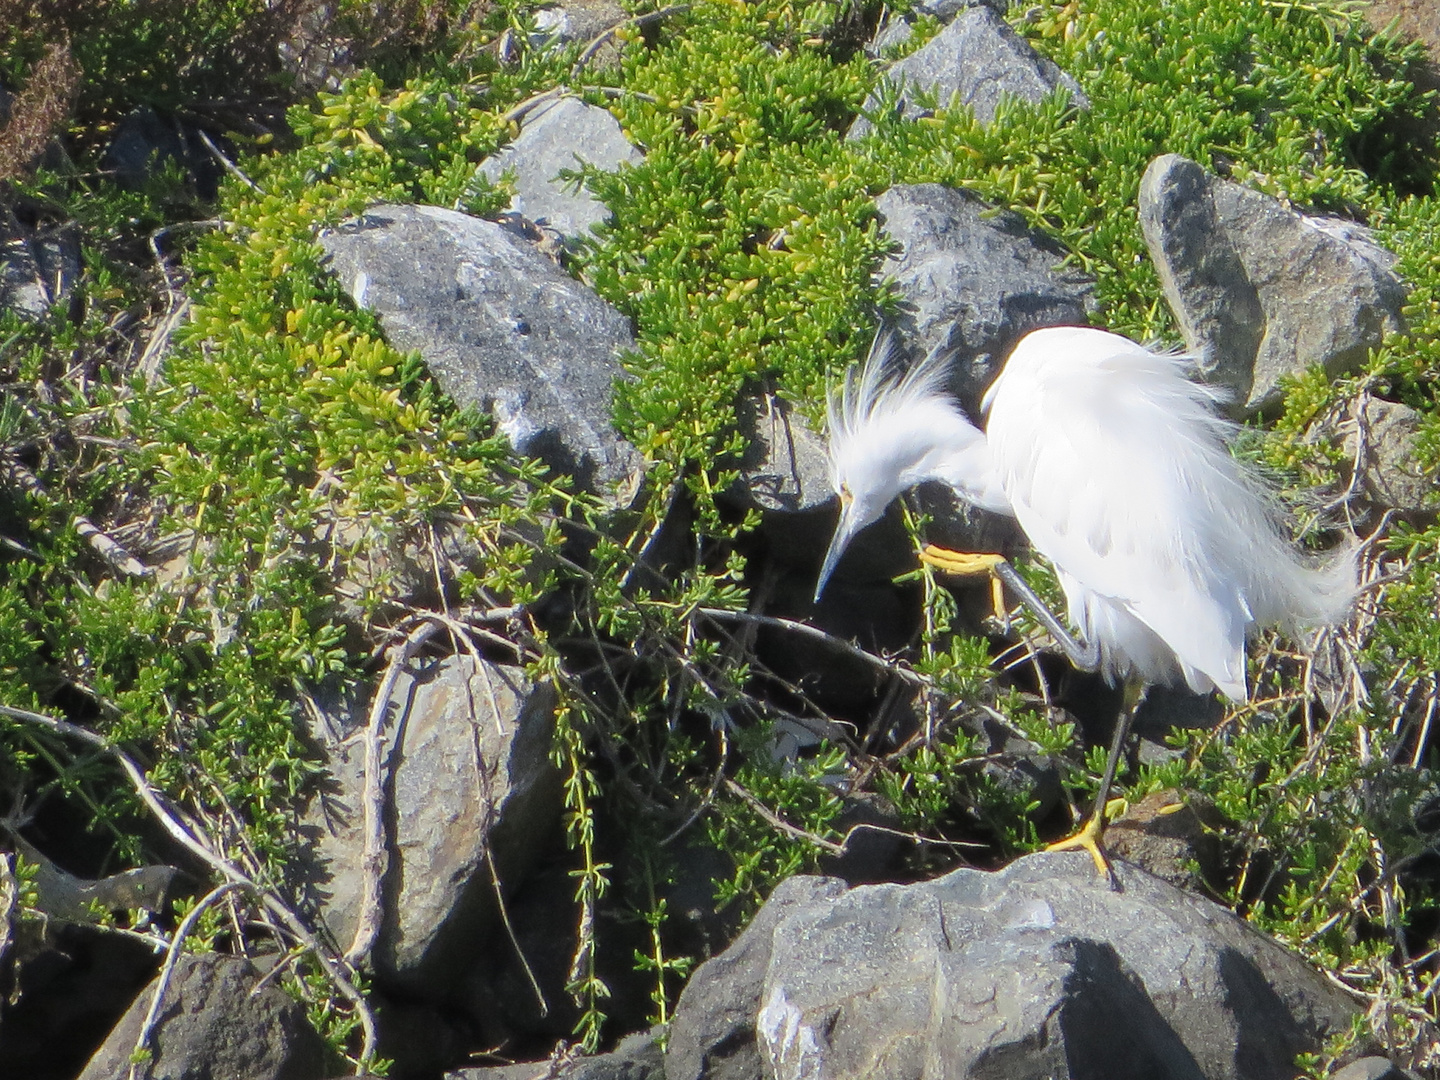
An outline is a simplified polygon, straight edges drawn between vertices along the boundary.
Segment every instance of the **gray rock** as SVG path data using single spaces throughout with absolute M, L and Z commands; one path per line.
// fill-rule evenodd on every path
M 560 178 L 561 170 L 577 170 L 584 164 L 612 172 L 624 164 L 639 164 L 644 156 L 626 139 L 618 121 L 608 111 L 567 96 L 540 106 L 525 118 L 520 134 L 508 147 L 482 162 L 477 171 L 494 182 L 507 172 L 514 172 L 516 191 L 509 209 L 556 232 L 570 244 L 590 234 L 592 226 L 608 219 L 611 212 L 588 191 Z
M 82 258 L 77 229 L 68 225 L 40 231 L 16 233 L 0 229 L 0 310 L 11 310 L 31 320 L 41 318 L 55 303 L 69 299 L 82 273 Z
M 701 965 L 693 974 L 677 1002 L 664 1061 L 665 1080 L 757 1080 L 762 1075 L 759 1048 L 756 1041 L 756 1021 L 767 970 L 772 960 L 773 939 L 777 926 L 791 913 L 800 913 L 840 897 L 847 886 L 838 879 L 799 876 L 782 882 L 746 929 L 725 952 Z
M 311 1080 L 328 1075 L 329 1053 L 324 1041 L 308 1023 L 303 1006 L 272 984 L 256 990 L 260 974 L 247 960 L 211 954 L 181 957 L 170 982 L 150 1044 L 153 1056 L 140 1075 L 181 1080 Z M 123 1080 L 130 1075 L 130 1060 L 154 991 L 153 982 L 136 1000 L 81 1074 L 81 1080 Z
M 966 8 L 983 5 L 990 7 L 999 15 L 1004 15 L 1009 6 L 1007 0 L 934 0 L 916 4 L 912 10 L 913 14 L 924 14 L 936 19 L 943 24 L 947 24 Z M 903 44 L 911 38 L 914 30 L 910 21 L 909 17 L 892 17 L 879 29 L 865 51 L 874 57 L 883 57 L 887 51 Z
M 565 2 L 542 8 L 534 13 L 535 30 L 530 36 L 531 47 L 548 51 L 575 43 L 587 44 L 606 30 L 627 20 L 631 14 L 613 0 L 565 0 Z M 589 64 L 593 67 L 608 67 L 619 61 L 621 49 L 613 38 L 604 44 Z
M 205 132 L 201 126 L 184 117 L 160 114 L 148 106 L 141 106 L 125 117 L 116 125 L 112 139 L 101 158 L 100 167 L 111 174 L 118 185 L 129 190 L 139 190 L 169 164 L 178 165 L 201 198 L 214 199 L 225 173 L 224 167 L 206 143 L 206 139 L 223 151 L 233 152 L 233 148 L 222 134 Z
M 915 90 L 933 94 L 941 107 L 970 106 L 979 122 L 990 123 L 1003 95 L 1038 104 L 1057 89 L 1065 89 L 1074 103 L 1084 109 L 1090 104 L 1077 83 L 1050 60 L 1041 56 L 988 5 L 965 7 L 933 40 L 890 68 L 885 77 L 892 84 L 902 86 L 901 113 L 907 119 L 917 119 L 926 113 L 912 101 Z M 849 140 L 869 134 L 872 124 L 863 116 L 857 118 L 846 135 Z M 867 112 L 879 107 L 879 96 L 871 96 L 862 108 Z
M 749 1080 L 946 1077 L 1041 1077 L 1119 1080 L 1290 1080 L 1296 1052 L 1316 1049 L 1324 1036 L 1348 1029 L 1357 1007 L 1301 960 L 1220 907 L 1122 864 L 1123 893 L 1109 890 L 1085 855 L 1044 853 L 1023 858 L 997 874 L 961 869 L 930 883 L 862 886 L 840 894 L 831 881 L 787 882 L 781 912 L 764 909 L 733 949 L 696 972 L 699 991 L 681 996 L 666 1064 L 669 1080 L 696 1080 L 701 1074 Z M 758 1038 L 746 1042 L 752 1021 Z
M 1391 269 L 1396 258 L 1373 242 L 1367 230 L 1350 222 L 1306 216 L 1265 195 L 1216 177 L 1194 162 L 1175 154 L 1153 160 L 1142 179 L 1138 205 L 1142 230 L 1168 300 L 1179 321 L 1187 345 L 1209 380 L 1232 389 L 1241 410 L 1253 410 L 1276 402 L 1280 377 L 1320 364 L 1332 377 L 1356 368 L 1387 331 L 1404 329 L 1401 311 L 1408 291 Z
M 616 434 L 611 423 L 611 384 L 624 374 L 617 356 L 635 344 L 626 318 L 503 227 L 453 211 L 427 206 L 381 205 L 320 239 L 351 299 L 376 313 L 389 341 L 399 349 L 419 351 L 442 388 L 460 404 L 490 411 L 515 448 L 575 477 L 584 489 L 608 492 L 617 503 L 628 504 L 638 485 L 642 465 L 636 450 Z
M 663 1068 L 663 1053 L 655 1033 L 641 1032 L 623 1039 L 613 1052 L 586 1057 L 579 1057 L 554 1064 L 542 1061 L 495 1067 L 458 1070 L 446 1074 L 446 1080 L 652 1080 L 666 1080 Z
M 901 17 L 895 17 L 886 22 L 876 33 L 865 49 L 871 57 L 886 59 L 891 51 L 900 47 L 910 40 L 914 33 L 912 23 Z M 868 120 L 864 120 L 860 135 L 868 133 L 872 126 Z M 863 119 L 857 118 L 854 124 L 861 124 Z M 867 107 L 871 103 L 867 99 Z
M 532 684 L 520 669 L 486 662 L 478 670 L 469 657 L 451 657 L 407 667 L 396 685 L 387 730 L 391 735 L 388 768 L 386 811 L 390 863 L 383 890 L 384 917 L 372 957 L 376 970 L 387 980 L 416 995 L 436 990 L 480 954 L 498 915 L 485 849 L 489 844 L 503 887 L 515 887 L 559 819 L 559 776 L 548 756 L 554 721 L 555 694 L 550 686 Z M 326 746 L 333 787 L 314 799 L 303 816 L 302 833 L 311 839 L 311 850 L 301 869 L 302 882 L 317 902 L 323 923 L 343 949 L 354 939 L 362 884 L 364 743 L 359 731 Z M 367 706 L 342 731 L 362 726 Z
M 826 443 L 788 403 L 774 394 L 767 394 L 762 397 L 745 397 L 737 408 L 739 427 L 749 445 L 741 463 L 739 485 L 746 502 L 767 511 L 797 512 L 814 509 L 835 498 L 829 477 Z
M 936 349 L 954 354 L 951 388 L 972 411 L 1016 341 L 1030 330 L 1049 325 L 1084 325 L 1092 294 L 1088 279 L 1058 267 L 1065 251 L 1043 234 L 1028 228 L 1017 214 L 999 213 L 969 192 L 936 184 L 897 185 L 875 200 L 887 234 L 902 247 L 883 264 L 881 273 L 895 280 L 908 308 L 896 325 L 903 348 L 912 361 Z
M 943 23 L 949 23 L 961 12 L 968 8 L 983 6 L 990 7 L 996 14 L 1004 16 L 1011 5 L 1009 0 L 920 0 L 913 9 L 931 16 Z
M 1400 1068 L 1385 1058 L 1372 1056 L 1359 1059 L 1338 1070 L 1332 1075 L 1331 1080 L 1414 1080 L 1414 1074 Z
M 151 865 L 129 869 L 97 880 L 82 879 L 70 874 L 22 838 L 17 838 L 16 843 L 28 862 L 36 867 L 34 885 L 37 896 L 37 907 L 46 917 L 74 922 L 95 923 L 94 905 L 108 911 L 144 910 L 151 912 L 165 912 L 179 871 L 167 865 Z
M 1421 469 L 1416 447 L 1422 416 L 1407 405 L 1366 397 L 1360 413 L 1361 423 L 1353 415 L 1339 427 L 1343 449 L 1349 461 L 1359 460 L 1361 468 L 1361 493 L 1366 500 L 1378 506 L 1413 513 L 1427 508 L 1436 489 L 1436 476 L 1434 470 Z M 1363 454 L 1359 442 L 1362 430 L 1364 434 Z

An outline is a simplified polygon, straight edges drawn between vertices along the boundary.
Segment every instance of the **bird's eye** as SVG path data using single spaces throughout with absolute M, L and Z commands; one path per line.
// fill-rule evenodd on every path
M 847 484 L 841 484 L 839 492 L 839 497 L 843 505 L 853 501 L 853 496 Z

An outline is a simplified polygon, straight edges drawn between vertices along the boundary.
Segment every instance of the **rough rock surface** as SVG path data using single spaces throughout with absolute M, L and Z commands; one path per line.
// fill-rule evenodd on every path
M 1359 1059 L 1334 1072 L 1331 1080 L 1419 1080 L 1415 1073 L 1400 1068 L 1385 1058 L 1372 1056 Z
M 740 484 L 747 501 L 763 510 L 796 512 L 814 509 L 835 497 L 829 478 L 826 442 L 789 403 L 773 394 L 758 397 L 746 397 L 738 405 L 739 426 L 749 445 L 740 467 Z
M 832 902 L 845 893 L 846 885 L 838 879 L 798 876 L 780 883 L 743 933 L 723 953 L 698 968 L 685 987 L 677 1004 L 665 1057 L 665 1080 L 756 1080 L 763 1075 L 759 1047 L 756 1040 L 756 1021 L 767 970 L 771 964 L 776 927 L 792 914 L 801 914 Z
M 615 500 L 628 504 L 638 483 L 641 465 L 638 453 L 612 430 L 610 406 L 612 382 L 623 374 L 617 356 L 635 344 L 626 318 L 502 226 L 435 206 L 377 205 L 357 219 L 320 238 L 344 287 L 358 305 L 375 311 L 390 343 L 403 350 L 418 350 L 443 389 L 460 404 L 491 411 L 515 448 L 575 477 L 582 487 L 602 491 L 618 485 Z
M 535 31 L 529 36 L 532 48 L 550 50 L 577 42 L 588 44 L 604 31 L 625 21 L 631 16 L 616 0 L 565 0 L 565 2 L 541 8 L 534 13 Z M 603 45 L 590 63 L 591 68 L 606 67 L 618 62 L 621 52 L 620 44 L 613 37 Z
M 663 1054 L 655 1033 L 641 1032 L 623 1039 L 613 1052 L 587 1057 L 579 1057 L 553 1065 L 547 1061 L 521 1063 L 505 1066 L 463 1069 L 446 1074 L 446 1080 L 652 1080 L 665 1080 L 662 1063 Z
M 390 863 L 383 890 L 384 918 L 374 952 L 375 969 L 388 981 L 417 994 L 437 988 L 479 954 L 497 914 L 485 846 L 490 845 L 502 883 L 516 883 L 559 818 L 559 777 L 548 757 L 555 701 L 552 687 L 532 684 L 519 669 L 487 662 L 478 670 L 469 657 L 460 656 L 408 667 L 396 684 L 387 732 L 399 731 L 398 748 L 388 752 L 387 823 Z M 358 732 L 327 746 L 334 788 L 311 802 L 301 831 L 313 838 L 313 864 L 304 870 L 328 930 L 343 949 L 353 940 L 359 909 L 363 839 L 364 736 Z
M 611 172 L 624 163 L 639 163 L 644 157 L 625 137 L 617 120 L 608 110 L 567 97 L 543 104 L 525 118 L 520 135 L 507 147 L 480 164 L 478 171 L 492 181 L 513 170 L 516 190 L 509 209 L 559 234 L 568 243 L 589 235 L 592 226 L 608 219 L 609 210 L 585 189 L 559 177 L 562 170 L 578 171 L 583 163 Z
M 905 119 L 916 119 L 926 114 L 913 100 L 915 90 L 933 94 L 941 107 L 968 105 L 981 123 L 990 123 L 1004 94 L 1037 104 L 1057 89 L 1065 89 L 1076 104 L 1085 109 L 1089 103 L 1076 81 L 1048 59 L 1041 56 L 990 7 L 983 5 L 965 7 L 936 37 L 914 53 L 892 66 L 885 76 L 890 83 L 903 86 L 900 108 Z M 852 139 L 868 134 L 873 125 L 862 115 L 852 125 L 846 137 Z M 880 104 L 878 96 L 871 96 L 862 109 L 871 112 Z
M 784 884 L 731 949 L 698 970 L 678 1005 L 665 1067 L 670 1080 L 847 1077 L 1052 1077 L 1073 1080 L 1290 1080 L 1295 1054 L 1348 1027 L 1356 1006 L 1295 956 L 1218 906 L 1122 864 L 1123 892 L 1111 892 L 1082 853 L 1030 855 L 998 873 L 961 869 L 930 883 L 860 886 L 847 892 L 835 880 L 796 878 Z M 1124 1023 L 1126 1039 L 1115 1039 L 1116 1023 Z
M 890 18 L 876 33 L 866 50 L 872 57 L 883 57 L 887 50 L 903 44 L 913 35 L 912 19 L 916 15 L 923 15 L 933 18 L 942 24 L 949 24 L 958 13 L 969 7 L 984 5 L 990 7 L 999 15 L 1004 15 L 1009 7 L 1008 0 L 928 0 L 917 4 L 904 16 Z
M 82 257 L 77 230 L 68 225 L 57 228 L 33 232 L 16 232 L 0 227 L 0 311 L 11 310 L 30 319 L 40 318 L 55 303 L 69 297 L 82 272 Z
M 1361 409 L 1359 424 L 1354 416 L 1341 426 L 1342 447 L 1349 460 L 1360 462 L 1360 492 L 1366 500 L 1378 506 L 1408 512 L 1415 512 L 1427 508 L 1436 489 L 1436 478 L 1433 470 L 1424 470 L 1418 462 L 1416 441 L 1422 418 L 1418 412 L 1406 405 L 1367 397 Z M 1363 453 L 1359 441 L 1362 430 L 1364 434 Z
M 1367 230 L 1351 222 L 1305 216 L 1272 198 L 1210 174 L 1195 162 L 1173 154 L 1155 158 L 1142 178 L 1138 206 L 1143 233 L 1171 308 L 1176 312 L 1188 348 L 1196 354 L 1209 380 L 1233 389 L 1237 405 L 1252 410 L 1276 401 L 1280 377 L 1319 364 L 1333 377 L 1357 367 L 1387 331 L 1403 329 L 1401 311 L 1408 291 L 1391 269 L 1396 258 L 1373 242 Z
M 82 879 L 68 873 L 23 839 L 17 838 L 17 847 L 35 868 L 34 885 L 38 909 L 48 918 L 77 922 L 93 922 L 95 905 L 106 912 L 142 910 L 154 913 L 169 911 L 169 900 L 181 871 L 166 865 L 151 865 L 133 868 L 96 880 Z
M 875 200 L 886 231 L 902 248 L 882 265 L 881 274 L 895 280 L 908 310 L 896 324 L 902 342 L 912 361 L 936 349 L 954 354 L 951 389 L 972 409 L 1017 340 L 1030 330 L 1049 325 L 1084 325 L 1091 286 L 1084 277 L 1058 268 L 1065 252 L 1012 213 L 997 213 L 972 193 L 938 184 L 894 186 Z
M 153 1056 L 144 1075 L 186 1080 L 312 1080 L 327 1075 L 328 1048 L 306 1019 L 304 1008 L 273 983 L 254 993 L 260 974 L 247 960 L 213 955 L 181 958 L 170 981 L 150 1044 Z M 82 1080 L 118 1080 L 130 1074 L 129 1062 L 153 995 L 154 983 L 143 991 L 80 1075 Z
M 140 106 L 117 124 L 111 141 L 101 158 L 101 168 L 113 174 L 118 185 L 136 191 L 169 163 L 175 163 L 183 170 L 199 197 L 209 200 L 216 197 L 225 170 L 205 142 L 207 138 L 225 151 L 234 152 L 228 140 L 218 133 L 209 133 L 191 120 L 176 115 L 163 115 L 148 106 Z

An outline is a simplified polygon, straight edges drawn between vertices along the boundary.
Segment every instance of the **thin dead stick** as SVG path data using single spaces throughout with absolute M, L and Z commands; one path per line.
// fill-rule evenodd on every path
M 385 718 L 395 686 L 404 667 L 427 641 L 443 628 L 441 620 L 427 619 L 414 628 L 400 645 L 392 648 L 389 664 L 373 701 L 366 731 L 364 783 L 362 793 L 364 816 L 364 844 L 361 862 L 362 886 L 360 893 L 360 909 L 354 938 L 343 956 L 348 963 L 356 965 L 369 954 L 378 935 L 382 918 L 381 895 L 383 879 L 387 869 L 388 853 L 385 845 L 383 819 L 384 790 L 380 758 Z
M 606 43 L 622 28 L 639 27 L 688 10 L 691 5 L 687 3 L 671 6 L 624 20 L 609 27 L 592 39 L 577 59 L 570 72 L 570 79 L 577 79 L 584 68 Z
M 725 729 L 722 725 L 718 730 L 720 745 L 720 759 L 711 783 L 707 791 L 700 802 L 685 821 L 660 841 L 659 847 L 667 847 L 691 827 L 708 808 L 712 803 L 721 783 L 725 778 L 725 769 L 727 765 L 729 752 L 729 740 Z
M 224 170 L 239 180 L 254 192 L 260 192 L 261 188 L 238 167 L 227 155 L 222 152 L 209 135 L 202 129 L 196 128 L 197 133 L 211 155 Z
M 807 624 L 777 617 L 705 607 L 695 608 L 695 613 L 719 622 L 738 622 L 771 627 L 816 640 L 881 672 L 895 676 L 911 684 L 929 688 L 931 684 L 929 679 L 915 671 L 889 663 L 880 657 L 869 653 L 855 645 Z
M 154 571 L 129 554 L 122 546 L 99 529 L 84 515 L 75 515 L 72 519 L 72 524 L 76 531 L 112 568 L 128 576 L 146 578 L 152 576 Z M 5 479 L 10 483 L 37 497 L 45 497 L 44 485 L 26 467 L 11 457 L 0 458 L 0 466 L 5 470 Z
M 500 118 L 503 123 L 521 122 L 534 109 L 547 102 L 563 96 L 566 92 L 566 88 L 562 85 L 536 94 L 518 104 L 508 111 Z
M 230 880 L 218 886 L 205 896 L 186 916 L 177 928 L 168 946 L 166 959 L 160 974 L 130 1059 L 129 1080 L 137 1080 L 137 1071 L 143 1062 L 145 1066 L 145 1075 L 149 1074 L 150 1056 L 148 1052 L 148 1045 L 157 1023 L 162 1002 L 180 955 L 183 944 L 201 915 L 211 906 L 232 892 L 243 890 L 246 885 Z
M 796 839 L 801 839 L 835 855 L 842 855 L 845 849 L 843 845 L 825 839 L 791 824 L 772 811 L 756 796 L 730 778 L 725 778 L 724 783 L 727 790 L 738 796 L 768 823 L 778 830 Z
M 363 1037 L 360 1063 L 365 1066 L 373 1059 L 376 1046 L 376 1032 L 374 1015 L 346 969 L 345 961 L 332 956 L 297 915 L 277 897 L 257 884 L 238 868 L 213 852 L 184 826 L 174 812 L 167 807 L 138 766 L 110 740 L 83 727 L 50 716 L 8 706 L 0 706 L 0 714 L 42 727 L 55 733 L 76 739 L 107 753 L 121 766 L 141 800 L 154 815 L 168 834 L 189 851 L 225 879 L 247 888 L 286 927 L 287 931 L 315 955 L 338 990 L 350 1002 L 361 1022 Z

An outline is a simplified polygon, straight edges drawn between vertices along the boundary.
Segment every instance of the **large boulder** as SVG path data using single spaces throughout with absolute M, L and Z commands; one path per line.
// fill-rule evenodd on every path
M 934 39 L 887 70 L 886 81 L 899 89 L 901 114 L 907 119 L 917 119 L 927 114 L 914 100 L 917 91 L 932 94 L 940 107 L 969 106 L 982 124 L 991 122 L 1003 97 L 1008 96 L 1037 104 L 1057 90 L 1064 90 L 1078 107 L 1088 108 L 1088 100 L 1074 79 L 1033 49 L 991 7 L 982 4 L 963 8 Z M 855 120 L 846 136 L 850 139 L 860 138 L 872 130 L 871 122 L 862 115 Z M 879 95 L 872 95 L 862 108 L 870 113 L 880 105 Z
M 731 950 L 698 969 L 677 1007 L 666 1064 L 668 1080 L 753 1080 L 1044 1077 L 1089 1080 L 1293 1080 L 1295 1054 L 1317 1050 L 1325 1037 L 1346 1031 L 1359 1010 L 1345 995 L 1293 954 L 1220 907 L 1125 864 L 1118 868 L 1124 891 L 1111 891 L 1083 853 L 1029 855 L 996 874 L 963 868 L 932 882 L 862 886 L 848 890 L 831 879 L 793 879 L 782 886 Z
M 1180 323 L 1184 339 L 1209 380 L 1232 389 L 1242 412 L 1276 403 L 1281 379 L 1319 364 L 1332 378 L 1358 367 L 1387 332 L 1404 329 L 1402 310 L 1408 290 L 1392 270 L 1396 257 L 1375 243 L 1366 229 L 1352 222 L 1303 214 L 1266 195 L 1214 176 L 1194 162 L 1173 153 L 1153 160 L 1142 179 L 1139 197 L 1140 224 L 1167 298 Z
M 1087 278 L 1059 266 L 1066 251 L 1011 212 L 999 212 L 969 191 L 932 183 L 894 186 L 875 200 L 885 231 L 900 247 L 881 266 L 880 274 L 893 280 L 903 299 L 903 313 L 897 323 L 901 348 L 912 361 L 935 350 L 954 355 L 951 388 L 972 411 L 1020 336 L 1043 326 L 1086 324 L 1092 285 Z
M 497 920 L 496 891 L 513 889 L 558 826 L 560 805 L 560 776 L 548 757 L 554 722 L 555 694 L 549 684 L 533 684 L 519 668 L 459 656 L 406 666 L 394 688 L 386 749 L 385 818 L 390 863 L 382 888 L 383 916 L 371 960 L 384 983 L 422 997 L 438 995 L 482 953 Z M 332 784 L 309 804 L 301 829 L 312 841 L 301 884 L 333 938 L 344 948 L 352 942 L 360 916 L 362 888 L 364 740 L 356 718 L 347 724 L 341 717 L 334 732 L 321 732 Z M 492 881 L 491 857 L 500 880 Z
M 575 477 L 583 488 L 610 493 L 617 502 L 629 503 L 638 485 L 642 466 L 638 453 L 614 431 L 611 421 L 612 384 L 623 375 L 618 356 L 635 345 L 627 319 L 519 237 L 498 224 L 434 206 L 381 205 L 320 238 L 343 285 L 356 304 L 374 311 L 391 345 L 419 352 L 442 388 L 460 404 L 491 412 L 515 448 Z

